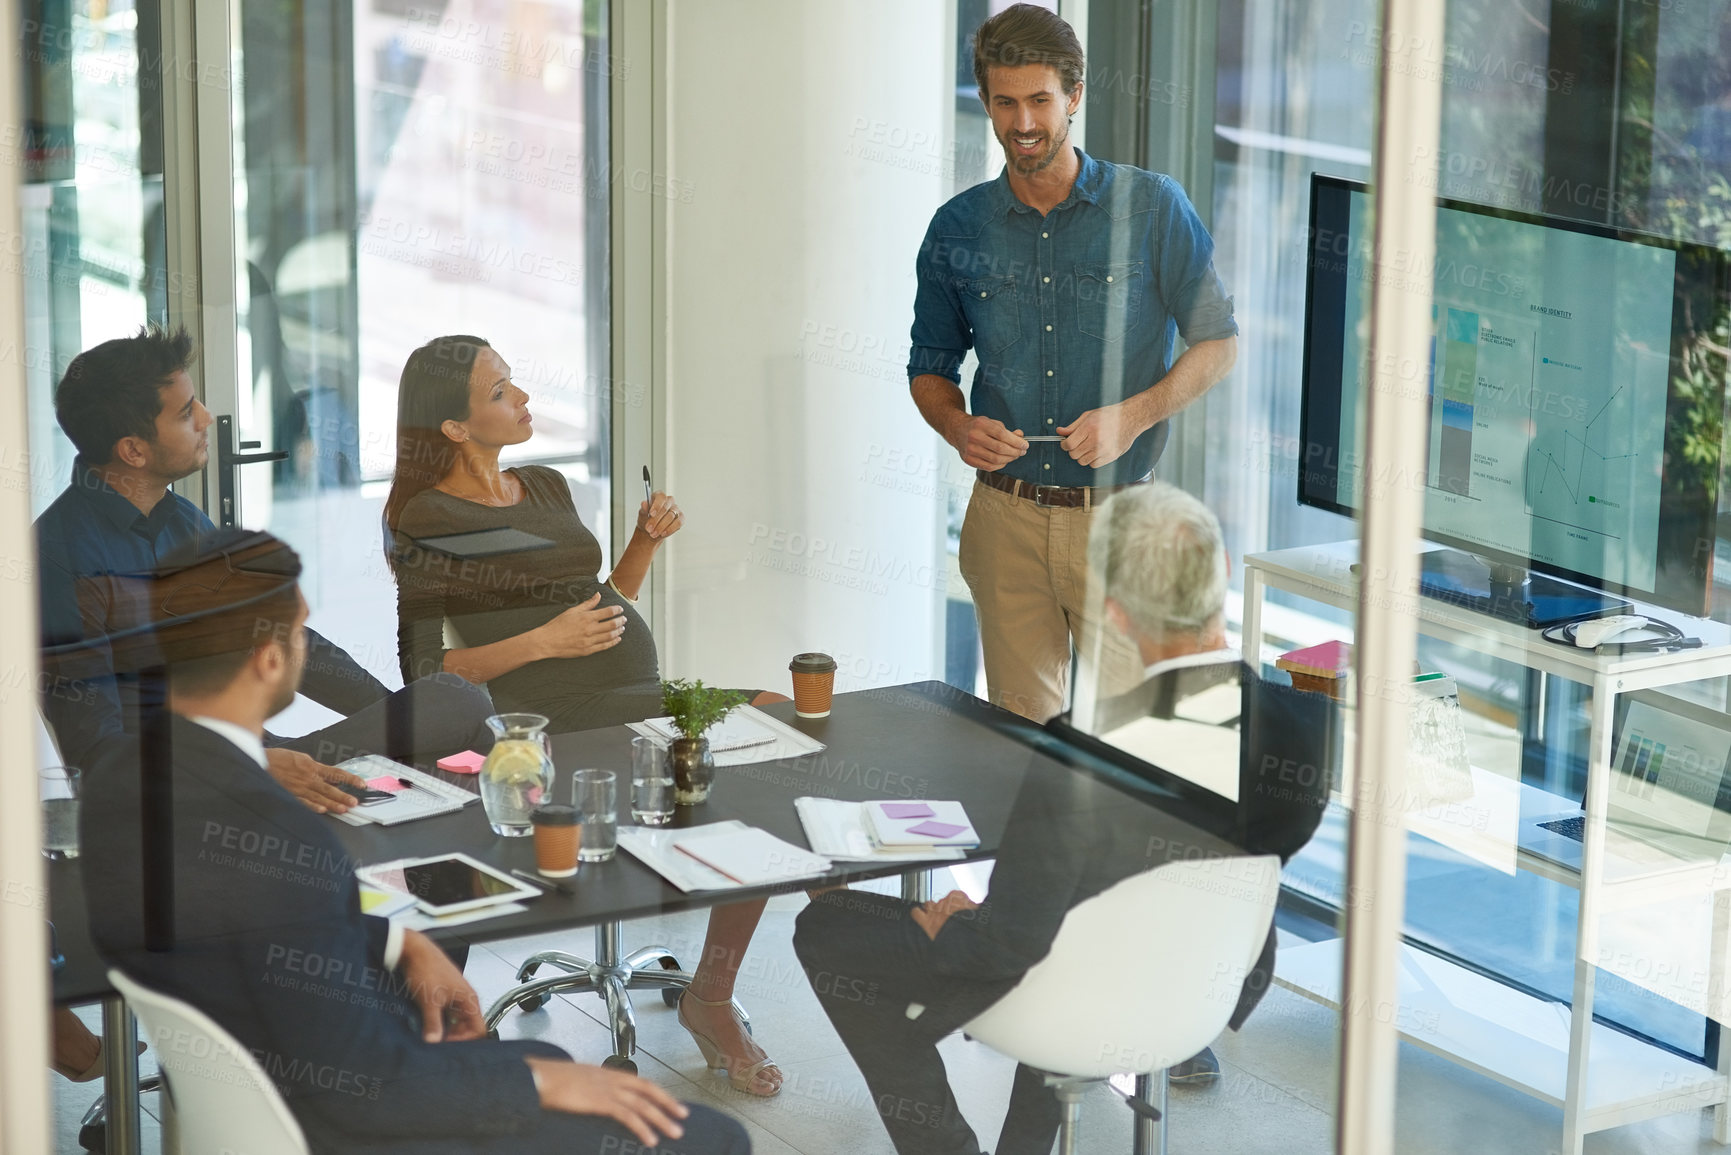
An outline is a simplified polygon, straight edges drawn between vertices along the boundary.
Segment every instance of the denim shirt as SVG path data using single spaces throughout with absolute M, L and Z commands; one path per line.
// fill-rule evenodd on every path
M 35 525 L 39 558 L 39 599 L 41 643 L 46 652 L 41 704 L 66 760 L 86 769 L 95 761 L 97 746 L 126 732 L 129 687 L 116 677 L 102 640 L 116 626 L 132 626 L 149 620 L 148 610 L 135 602 L 138 578 L 153 573 L 161 559 L 195 541 L 215 527 L 195 504 L 169 490 L 147 515 L 109 485 L 81 457 L 74 461 L 70 486 L 41 514 Z
M 1236 335 L 1231 302 L 1212 266 L 1213 242 L 1178 183 L 1167 176 L 1093 159 L 1077 149 L 1081 168 L 1070 195 L 1045 217 L 1016 198 L 1005 174 L 961 193 L 937 211 L 920 248 L 908 378 L 931 373 L 960 383 L 960 367 L 970 347 L 978 356 L 969 409 L 1028 435 L 1053 434 L 1088 410 L 1116 403 L 1156 385 L 1170 369 L 1177 333 L 1191 344 Z M 1166 438 L 1165 421 L 1139 436 L 1123 458 L 1099 468 L 1081 466 L 1055 442 L 1036 443 L 1000 472 L 1037 485 L 1091 486 L 1129 483 L 1149 473 Z

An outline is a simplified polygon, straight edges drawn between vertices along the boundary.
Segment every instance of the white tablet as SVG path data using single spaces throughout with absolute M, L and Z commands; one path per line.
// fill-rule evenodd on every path
M 362 867 L 356 870 L 358 879 L 378 888 L 411 895 L 422 910 L 432 915 L 446 915 L 519 900 L 539 897 L 543 891 L 460 852 L 436 856 L 399 860 Z

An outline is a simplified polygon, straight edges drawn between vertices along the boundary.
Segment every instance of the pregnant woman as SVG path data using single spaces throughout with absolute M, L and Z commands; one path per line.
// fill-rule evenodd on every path
M 641 505 L 632 538 L 605 580 L 600 577 L 602 546 L 579 518 L 564 475 L 546 466 L 499 467 L 500 450 L 533 436 L 527 394 L 512 383 L 510 367 L 483 338 L 458 335 L 437 338 L 411 354 L 400 380 L 396 471 L 385 509 L 389 557 L 398 586 L 399 656 L 406 681 L 440 669 L 488 686 L 498 710 L 544 714 L 555 733 L 615 725 L 660 714 L 659 669 L 654 638 L 633 606 L 653 558 L 667 538 L 682 526 L 683 516 L 670 496 L 658 493 Z M 760 900 L 713 908 L 702 958 L 677 1013 L 712 1067 L 724 1067 L 734 1088 L 763 1097 L 778 1093 L 782 1074 L 745 1030 L 729 1004 L 739 966 L 765 905 Z M 758 693 L 752 704 L 786 700 L 782 695 Z

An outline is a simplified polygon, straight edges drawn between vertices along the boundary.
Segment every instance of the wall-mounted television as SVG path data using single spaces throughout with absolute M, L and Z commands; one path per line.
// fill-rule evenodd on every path
M 1352 517 L 1361 506 L 1370 293 L 1378 275 L 1431 285 L 1435 300 L 1429 366 L 1384 366 L 1378 380 L 1425 391 L 1430 413 L 1426 458 L 1420 462 L 1378 462 L 1379 482 L 1423 485 L 1425 538 L 1450 548 L 1425 555 L 1424 592 L 1534 626 L 1626 608 L 1618 594 L 1700 616 L 1709 611 L 1726 364 L 1722 327 L 1731 308 L 1731 254 L 1700 245 L 1563 219 L 1439 199 L 1434 260 L 1423 265 L 1393 253 L 1375 260 L 1371 193 L 1360 183 L 1317 174 L 1311 184 L 1298 501 Z

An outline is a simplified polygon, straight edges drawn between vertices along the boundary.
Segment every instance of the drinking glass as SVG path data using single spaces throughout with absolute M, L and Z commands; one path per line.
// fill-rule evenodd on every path
M 662 826 L 670 823 L 674 810 L 674 783 L 666 749 L 652 738 L 638 737 L 632 740 L 632 817 L 638 824 L 646 826 Z
M 486 816 L 493 830 L 503 837 L 523 837 L 532 834 L 531 813 L 552 786 L 554 772 L 549 739 L 544 730 L 550 721 L 545 716 L 528 713 L 507 713 L 487 717 L 486 722 L 496 739 L 480 771 L 480 791 Z
M 71 859 L 79 856 L 79 824 L 82 789 L 81 772 L 72 766 L 47 766 L 39 769 L 39 796 L 41 800 L 43 823 L 42 852 L 51 860 Z
M 615 772 L 608 770 L 583 769 L 575 772 L 573 790 L 579 821 L 579 843 L 578 858 L 580 862 L 600 862 L 613 858 L 617 843 L 617 793 Z

